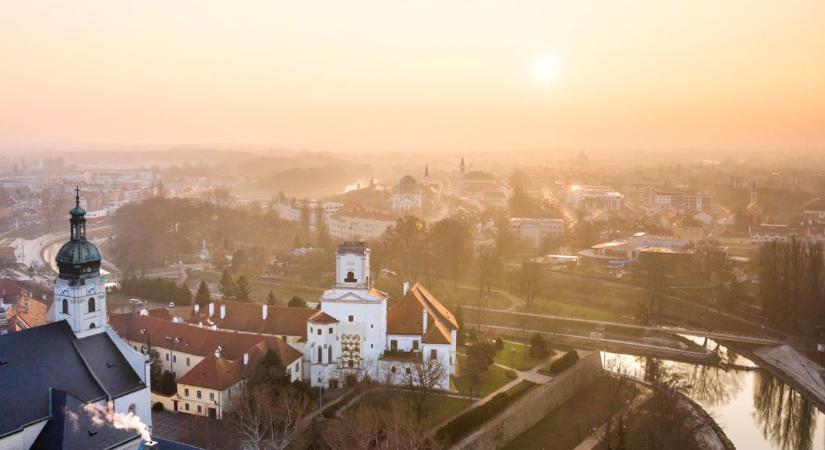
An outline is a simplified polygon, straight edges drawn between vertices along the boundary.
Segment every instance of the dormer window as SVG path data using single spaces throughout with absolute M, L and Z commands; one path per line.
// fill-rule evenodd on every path
M 349 271 L 344 281 L 349 283 L 353 283 L 357 282 L 357 280 L 354 275 L 354 272 L 350 271 Z

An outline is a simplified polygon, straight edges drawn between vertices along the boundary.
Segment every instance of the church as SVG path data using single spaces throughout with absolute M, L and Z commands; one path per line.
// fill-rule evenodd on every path
M 424 365 L 438 365 L 436 388 L 449 389 L 449 377 L 455 373 L 458 324 L 454 315 L 420 284 L 412 285 L 404 284 L 404 296 L 388 308 L 388 295 L 374 288 L 370 265 L 370 251 L 365 242 L 347 242 L 339 245 L 336 255 L 336 280 L 331 289 L 325 291 L 319 300 L 319 311 L 307 319 L 306 341 L 303 347 L 305 375 L 312 386 L 337 387 L 353 377 L 360 379 L 365 377 L 390 384 L 402 384 L 408 381 L 411 374 Z
M 75 206 L 70 212 L 70 240 L 61 247 L 56 257 L 59 273 L 54 282 L 54 311 L 51 323 L 0 336 L 0 449 L 103 448 L 135 449 L 148 440 L 151 426 L 149 364 L 146 356 L 126 344 L 107 324 L 105 280 L 100 275 L 101 254 L 95 245 L 86 238 L 86 212 L 81 206 L 78 192 Z

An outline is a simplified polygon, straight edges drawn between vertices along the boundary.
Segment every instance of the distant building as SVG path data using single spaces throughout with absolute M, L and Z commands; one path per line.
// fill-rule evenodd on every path
M 579 252 L 579 262 L 582 266 L 604 269 L 621 269 L 637 261 L 642 250 L 649 249 L 657 249 L 680 253 L 687 253 L 689 249 L 689 243 L 676 237 L 651 235 L 641 232 L 625 239 L 618 239 L 595 245 Z
M 422 207 L 423 190 L 421 185 L 410 175 L 405 175 L 399 182 L 392 191 L 391 202 L 393 212 L 404 215 L 408 214 L 421 215 Z
M 749 233 L 751 241 L 754 244 L 765 242 L 778 241 L 787 241 L 794 232 L 792 228 L 788 225 L 768 224 L 762 224 L 760 225 L 753 225 L 749 227 Z
M 391 213 L 377 210 L 369 210 L 358 205 L 354 207 L 343 209 L 329 219 L 328 227 L 330 236 L 340 240 L 374 240 L 380 238 L 389 227 L 395 225 L 396 221 L 396 215 Z
M 531 242 L 534 246 L 538 247 L 548 238 L 561 236 L 565 230 L 565 224 L 562 219 L 546 218 L 509 218 L 511 231 L 514 235 Z
M 624 202 L 624 196 L 620 193 L 606 186 L 585 186 L 575 185 L 568 188 L 567 201 L 573 209 L 587 213 L 593 212 L 597 210 L 608 213 L 617 212 L 622 210 Z
M 650 186 L 639 186 L 638 191 L 640 204 L 643 205 L 653 212 L 657 212 L 661 210 L 673 211 L 682 214 L 689 214 L 699 211 L 709 210 L 711 205 L 711 198 L 709 194 L 685 188 L 680 188 L 666 189 Z
M 806 219 L 819 223 L 825 223 L 825 197 L 820 197 L 812 200 L 806 203 L 803 208 L 803 214 Z

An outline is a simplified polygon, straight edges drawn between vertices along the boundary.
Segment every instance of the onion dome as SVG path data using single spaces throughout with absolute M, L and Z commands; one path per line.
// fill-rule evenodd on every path
M 86 211 L 79 205 L 79 189 L 77 189 L 76 204 L 70 211 L 70 240 L 60 248 L 55 258 L 59 269 L 59 278 L 79 281 L 98 276 L 102 258 L 99 249 L 86 238 L 86 221 L 85 217 Z

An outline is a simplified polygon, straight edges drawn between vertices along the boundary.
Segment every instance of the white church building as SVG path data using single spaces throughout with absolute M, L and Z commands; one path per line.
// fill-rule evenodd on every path
M 348 380 L 365 378 L 397 384 L 406 382 L 417 364 L 432 365 L 438 364 L 440 376 L 436 387 L 449 389 L 449 377 L 455 373 L 458 323 L 452 313 L 446 308 L 421 285 L 416 284 L 410 288 L 406 283 L 404 296 L 388 308 L 388 294 L 374 288 L 370 267 L 370 250 L 364 242 L 348 242 L 339 245 L 336 256 L 336 280 L 334 285 L 321 296 L 319 311 L 307 319 L 306 341 L 303 348 L 305 376 L 312 386 L 337 387 Z

